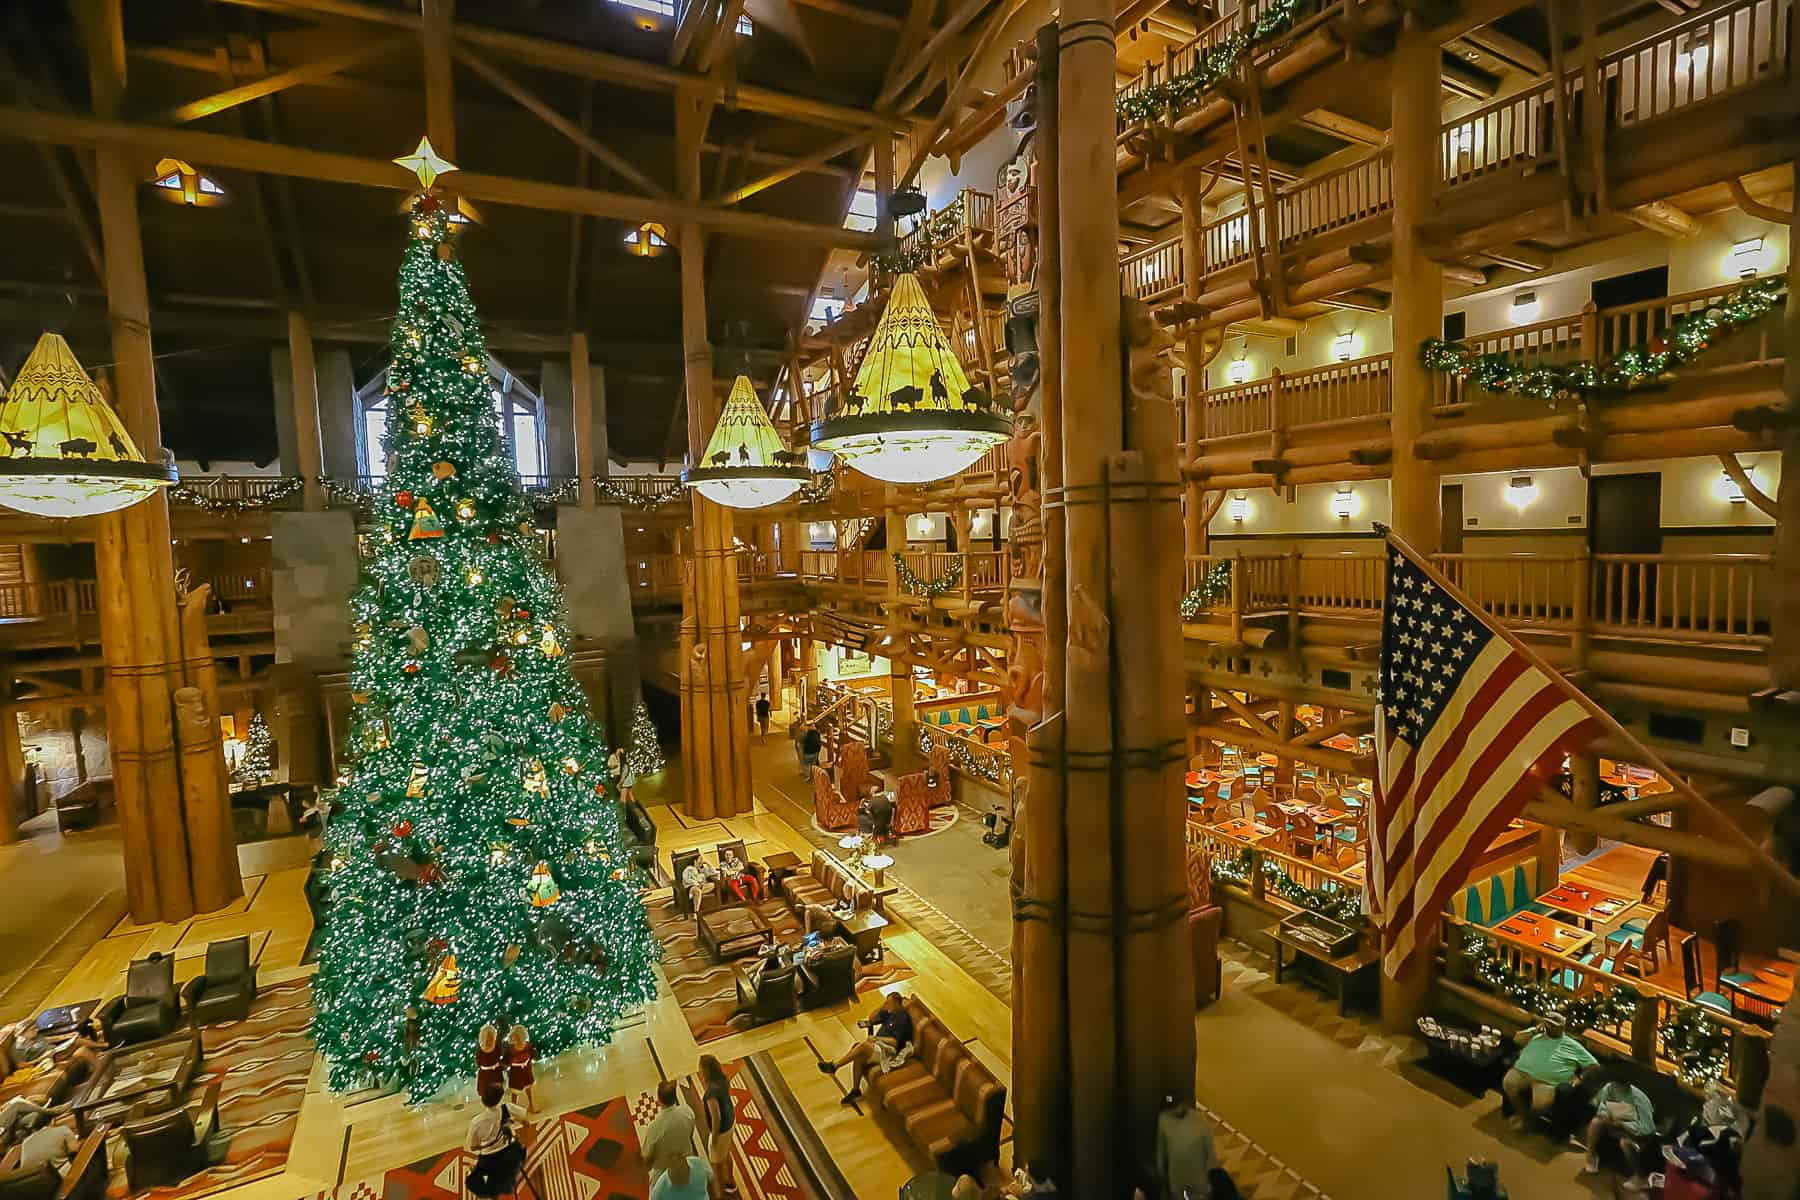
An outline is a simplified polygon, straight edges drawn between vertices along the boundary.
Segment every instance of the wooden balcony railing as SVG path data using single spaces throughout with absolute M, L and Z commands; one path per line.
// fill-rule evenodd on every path
M 1786 23 L 1792 20 L 1792 0 L 1739 0 L 1692 16 L 1599 59 L 1598 75 L 1608 102 L 1608 124 L 1619 126 L 1633 125 L 1735 92 L 1790 69 Z
M 1277 207 L 1279 236 L 1283 243 L 1300 241 L 1390 210 L 1392 206 L 1392 150 L 1382 149 L 1362 160 L 1299 183 L 1277 196 Z
M 0 620 L 43 620 L 97 613 L 97 581 L 68 579 L 42 582 L 23 582 L 0 584 Z
M 1441 554 L 1433 556 L 1435 564 L 1484 611 L 1510 627 L 1666 642 L 1759 645 L 1769 640 L 1775 569 L 1770 554 L 1543 555 Z M 1185 564 L 1186 587 L 1195 589 L 1221 561 L 1231 563 L 1232 583 L 1229 599 L 1218 597 L 1203 609 L 1214 620 L 1230 620 L 1236 629 L 1245 618 L 1284 614 L 1375 618 L 1382 609 L 1385 574 L 1382 556 L 1367 554 L 1311 555 L 1291 552 L 1286 554 L 1189 556 Z
M 301 482 L 297 476 L 198 475 L 181 477 L 180 485 L 169 492 L 172 505 L 205 507 L 209 504 L 241 505 L 247 507 L 298 507 Z
M 1483 107 L 1445 123 L 1440 134 L 1439 178 L 1441 186 L 1453 187 L 1511 167 L 1534 164 L 1542 157 L 1555 155 L 1555 82 L 1546 78 L 1526 90 L 1497 100 Z
M 1387 415 L 1391 410 L 1391 354 L 1382 354 L 1292 373 L 1273 371 L 1264 378 L 1203 393 L 1203 437 L 1211 440 L 1265 432 L 1276 427 L 1291 429 Z
M 1183 248 L 1181 239 L 1177 238 L 1142 248 L 1124 257 L 1120 266 L 1123 291 L 1141 301 L 1152 302 L 1180 292 L 1183 279 Z

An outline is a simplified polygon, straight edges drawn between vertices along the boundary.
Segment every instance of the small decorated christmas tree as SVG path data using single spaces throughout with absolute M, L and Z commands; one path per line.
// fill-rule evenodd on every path
M 236 781 L 248 786 L 255 786 L 267 781 L 273 774 L 273 738 L 261 712 L 254 712 L 243 740 L 243 748 L 238 760 L 234 774 Z
M 351 603 L 356 637 L 351 676 L 350 765 L 339 814 L 328 827 L 330 905 L 324 916 L 312 1029 L 334 1090 L 386 1083 L 421 1101 L 471 1073 L 478 1031 L 488 1022 L 523 1022 L 541 1056 L 608 1041 L 617 1018 L 657 994 L 653 968 L 660 955 L 620 845 L 621 814 L 604 744 L 568 660 L 561 601 L 497 423 L 483 340 L 445 204 L 427 192 L 412 202 L 388 379 L 387 476 L 363 535 L 362 579 Z
M 625 757 L 628 772 L 639 777 L 651 775 L 661 771 L 666 763 L 660 747 L 658 730 L 651 718 L 641 694 L 635 704 L 628 746 Z

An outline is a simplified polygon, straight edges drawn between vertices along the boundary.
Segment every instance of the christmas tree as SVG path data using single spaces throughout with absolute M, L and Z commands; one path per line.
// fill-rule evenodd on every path
M 239 757 L 234 774 L 237 781 L 249 786 L 255 786 L 268 780 L 272 774 L 272 759 L 273 739 L 261 712 L 254 712 L 243 739 L 243 749 Z
M 635 704 L 630 734 L 630 740 L 625 756 L 626 769 L 630 774 L 640 777 L 657 773 L 663 769 L 665 762 L 659 743 L 659 733 L 648 712 L 646 704 L 640 695 Z
M 328 827 L 330 904 L 322 932 L 313 1032 L 336 1090 L 389 1083 L 421 1101 L 472 1070 L 477 1033 L 487 1022 L 522 1022 L 541 1056 L 609 1040 L 617 1017 L 655 996 L 654 965 L 660 954 L 620 849 L 620 807 L 605 765 L 608 753 L 568 664 L 559 590 L 545 565 L 513 465 L 503 448 L 480 330 L 445 205 L 428 192 L 413 200 L 388 377 L 387 474 L 363 537 L 362 577 L 351 603 L 356 636 L 351 678 L 351 755 L 341 814 Z

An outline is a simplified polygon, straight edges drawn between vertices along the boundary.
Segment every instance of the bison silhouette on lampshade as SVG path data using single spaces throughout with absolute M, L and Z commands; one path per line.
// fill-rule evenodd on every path
M 803 455 L 789 452 L 756 395 L 749 378 L 738 375 L 700 461 L 682 472 L 682 481 L 715 502 L 732 508 L 750 509 L 768 506 L 789 498 L 811 479 Z
M 0 505 L 31 514 L 56 518 L 88 517 L 129 507 L 178 480 L 172 462 L 148 463 L 117 416 L 60 334 L 44 333 L 19 371 L 0 408 L 0 439 L 6 456 L 0 458 Z

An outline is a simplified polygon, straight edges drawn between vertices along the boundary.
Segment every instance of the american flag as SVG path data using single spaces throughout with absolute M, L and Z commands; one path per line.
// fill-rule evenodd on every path
M 1376 732 L 1378 768 L 1369 874 L 1369 904 L 1382 933 L 1383 968 L 1392 976 L 1418 947 L 1426 945 L 1452 892 L 1464 884 L 1471 864 L 1562 766 L 1566 754 L 1595 737 L 1599 726 L 1545 667 L 1498 636 L 1484 615 L 1464 606 L 1390 540 Z

